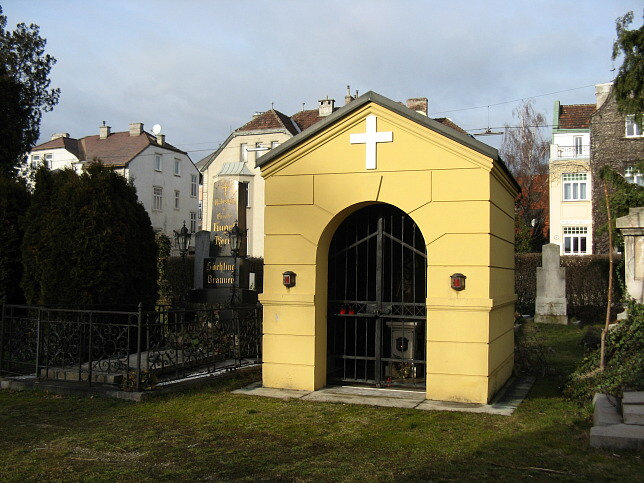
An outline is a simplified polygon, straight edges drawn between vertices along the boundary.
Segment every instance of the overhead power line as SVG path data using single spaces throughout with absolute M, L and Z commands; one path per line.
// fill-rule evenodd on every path
M 535 95 L 527 96 L 520 98 L 493 103 L 479 106 L 462 108 L 442 111 L 435 112 L 431 113 L 434 115 L 471 110 L 479 109 L 501 105 L 522 101 L 528 99 L 550 96 L 553 95 L 587 88 L 596 86 L 592 83 L 591 85 L 587 85 L 568 89 Z

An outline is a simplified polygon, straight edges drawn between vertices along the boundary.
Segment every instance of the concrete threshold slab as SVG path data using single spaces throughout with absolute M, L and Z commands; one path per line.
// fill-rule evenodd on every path
M 240 389 L 232 391 L 232 393 L 245 395 L 269 397 L 281 399 L 289 399 L 294 398 L 298 399 L 311 393 L 308 391 L 287 389 L 280 389 L 265 387 L 263 387 L 261 381 Z
M 311 393 L 301 398 L 308 401 L 329 402 L 369 405 L 387 407 L 414 408 L 418 406 L 425 398 L 424 392 L 386 388 L 368 388 L 352 386 L 339 386 L 325 388 Z
M 479 404 L 426 400 L 424 392 L 412 390 L 385 388 L 376 388 L 356 386 L 333 386 L 314 391 L 304 391 L 288 389 L 280 389 L 263 387 L 260 382 L 232 392 L 237 394 L 261 396 L 285 399 L 295 398 L 307 401 L 320 402 L 340 403 L 439 411 L 455 411 L 481 413 L 510 416 L 526 395 L 534 383 L 533 377 L 510 380 L 490 404 Z

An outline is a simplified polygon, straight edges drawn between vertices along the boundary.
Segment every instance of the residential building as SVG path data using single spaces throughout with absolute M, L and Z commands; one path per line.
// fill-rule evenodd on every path
M 549 181 L 550 243 L 558 244 L 562 255 L 579 255 L 592 253 L 592 240 L 593 234 L 591 186 L 592 176 L 590 165 L 590 119 L 595 110 L 595 104 L 564 105 L 555 100 L 553 114 L 553 138 L 550 148 L 549 171 Z
M 636 123 L 634 117 L 619 113 L 611 83 L 596 85 L 597 108 L 590 120 L 590 130 L 591 140 L 590 155 L 592 190 L 592 217 L 594 226 L 593 243 L 593 250 L 597 253 L 608 253 L 608 238 L 606 232 L 602 229 L 606 224 L 606 215 L 603 186 L 599 177 L 599 171 L 605 165 L 610 166 L 625 177 L 628 181 L 644 185 L 643 173 L 637 172 L 636 165 L 644 159 L 644 138 L 641 126 Z
M 224 179 L 231 179 L 244 184 L 247 192 L 246 224 L 247 228 L 246 244 L 246 253 L 251 257 L 264 257 L 264 181 L 256 164 L 261 156 L 287 141 L 299 133 L 325 119 L 339 109 L 335 104 L 335 100 L 327 98 L 318 101 L 318 109 L 303 110 L 290 116 L 284 114 L 272 108 L 268 111 L 255 113 L 250 121 L 231 133 L 217 150 L 196 163 L 203 177 L 203 193 L 201 198 L 203 218 L 202 225 L 204 230 L 213 231 L 218 220 L 213 220 L 213 198 L 215 182 Z M 427 116 L 428 102 L 426 98 L 416 98 L 407 100 L 407 107 Z M 447 118 L 439 118 L 435 120 L 461 133 L 466 133 Z M 345 105 L 357 99 L 357 92 L 352 96 L 348 85 Z
M 132 182 L 136 189 L 139 198 L 149 215 L 154 229 L 164 233 L 172 239 L 174 230 L 179 230 L 185 222 L 192 233 L 199 229 L 198 215 L 199 209 L 199 186 L 200 174 L 187 153 L 166 142 L 163 134 L 151 134 L 145 131 L 142 123 L 131 123 L 127 132 L 111 132 L 111 128 L 104 123 L 99 128 L 99 134 L 76 139 L 71 137 L 66 133 L 55 134 L 50 141 L 35 146 L 30 153 L 24 175 L 44 164 L 49 169 L 71 168 L 81 172 L 85 163 L 99 161 L 105 165 L 109 166 Z

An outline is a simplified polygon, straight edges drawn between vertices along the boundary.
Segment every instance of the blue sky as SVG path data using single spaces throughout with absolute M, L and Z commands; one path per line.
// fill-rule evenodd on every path
M 533 98 L 536 106 L 551 121 L 553 100 L 569 104 L 594 102 L 594 84 L 608 82 L 614 77 L 611 49 L 615 36 L 615 19 L 632 9 L 640 27 L 643 3 L 639 1 L 410 1 L 348 1 L 234 1 L 160 0 L 152 1 L 0 0 L 11 30 L 18 22 L 37 23 L 48 42 L 47 51 L 59 60 L 52 71 L 52 86 L 61 87 L 61 100 L 52 113 L 45 114 L 41 127 L 41 141 L 46 141 L 53 132 L 69 132 L 74 138 L 97 133 L 103 120 L 115 131 L 127 131 L 129 122 L 143 122 L 148 132 L 156 122 L 162 125 L 167 141 L 189 152 L 195 162 L 217 148 L 232 130 L 247 122 L 254 112 L 275 108 L 289 115 L 305 107 L 316 108 L 318 100 L 329 96 L 342 106 L 347 84 L 363 93 L 371 89 L 393 100 L 428 96 L 430 117 L 448 117 L 468 131 L 484 129 L 489 125 L 496 128 L 512 122 L 512 111 L 520 99 Z M 501 136 L 479 138 L 498 148 Z

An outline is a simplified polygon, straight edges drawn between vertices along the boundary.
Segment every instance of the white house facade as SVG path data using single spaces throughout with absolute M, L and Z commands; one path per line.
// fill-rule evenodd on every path
M 79 139 L 71 138 L 68 133 L 54 135 L 50 141 L 34 147 L 28 156 L 27 171 L 33 170 L 44 164 L 49 169 L 73 168 L 79 173 L 85 163 L 99 161 L 131 180 L 137 191 L 138 198 L 149 214 L 153 228 L 173 239 L 174 230 L 179 230 L 184 222 L 191 232 L 196 232 L 199 228 L 199 172 L 187 153 L 167 143 L 163 134 L 154 135 L 143 131 L 143 123 L 131 123 L 129 131 L 112 133 L 109 126 L 100 126 L 98 135 L 84 137 Z
M 553 140 L 550 148 L 549 171 L 550 243 L 559 244 L 561 255 L 579 255 L 592 253 L 592 209 L 590 155 L 590 118 L 595 109 L 595 104 L 569 105 L 561 105 L 559 101 L 554 101 Z

